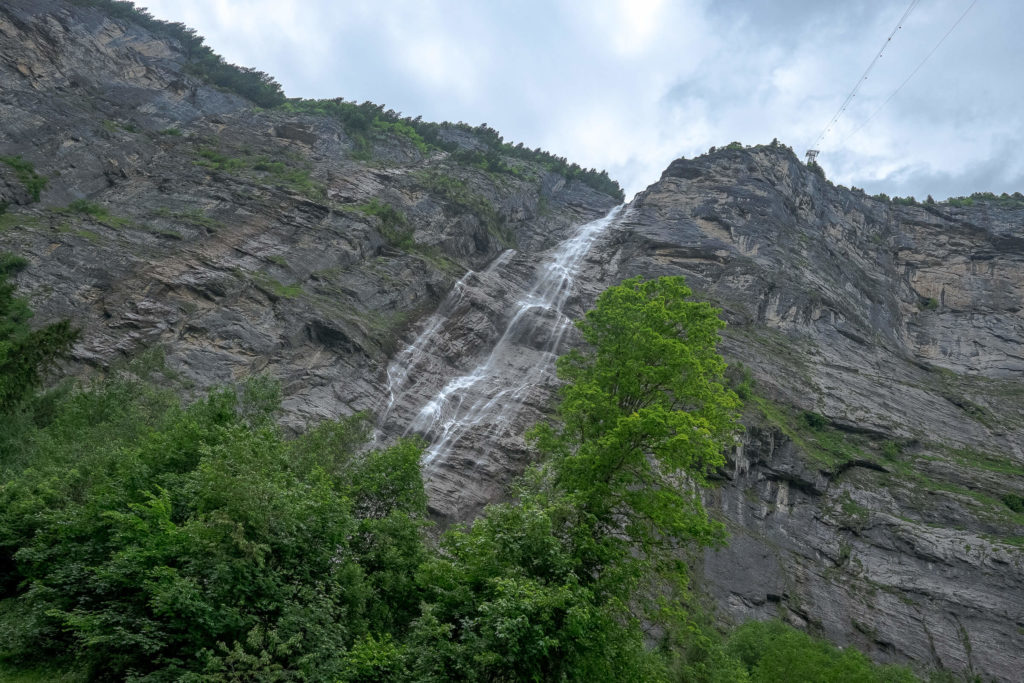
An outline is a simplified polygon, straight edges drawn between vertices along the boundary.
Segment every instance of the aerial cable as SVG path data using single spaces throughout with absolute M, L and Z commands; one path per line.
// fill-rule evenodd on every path
M 910 74 L 887 98 L 866 120 L 843 140 L 844 144 L 871 122 L 874 118 L 900 91 L 916 74 L 924 65 L 962 21 L 974 6 L 978 0 L 973 0 L 952 26 Z
M 845 111 L 880 58 L 896 33 L 913 11 L 920 0 L 911 0 L 910 4 L 897 23 L 895 27 L 882 45 L 879 51 L 836 112 L 811 147 L 816 148 Z

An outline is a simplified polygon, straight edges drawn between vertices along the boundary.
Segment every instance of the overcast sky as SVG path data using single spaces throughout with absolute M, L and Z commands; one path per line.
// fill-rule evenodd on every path
M 544 148 L 587 167 L 605 168 L 631 195 L 657 179 L 670 161 L 737 140 L 746 144 L 765 143 L 776 137 L 802 155 L 824 129 L 907 9 L 908 0 L 140 0 L 156 17 L 190 24 L 227 60 L 271 73 L 291 96 L 375 101 L 413 117 L 489 124 L 511 141 Z M 1024 22 L 1024 1 L 978 0 L 947 39 L 904 87 L 879 110 L 971 4 L 971 0 L 920 0 L 832 132 L 820 144 L 820 161 L 832 181 L 887 194 L 944 197 L 980 191 L 1024 191 L 1024 55 L 1020 35 Z

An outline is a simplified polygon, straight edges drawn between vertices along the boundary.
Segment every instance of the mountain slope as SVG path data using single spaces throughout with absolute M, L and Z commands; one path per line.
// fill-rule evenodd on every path
M 36 204 L 10 165 L 0 164 L 0 200 L 11 205 L 0 221 L 0 247 L 25 255 L 32 263 L 21 284 L 33 294 L 33 306 L 48 318 L 70 317 L 85 329 L 75 359 L 100 368 L 153 345 L 166 345 L 169 365 L 199 385 L 235 381 L 254 372 L 269 371 L 284 381 L 291 422 L 375 408 L 380 403 L 385 362 L 406 326 L 434 308 L 458 277 L 514 245 L 527 252 L 553 244 L 575 224 L 604 213 L 616 200 L 529 159 L 505 158 L 502 173 L 479 167 L 398 127 L 383 125 L 369 135 L 351 130 L 339 119 L 282 109 L 258 110 L 248 101 L 187 74 L 183 46 L 128 21 L 109 18 L 97 9 L 54 2 L 13 2 L 0 9 L 0 115 L 0 155 L 27 160 L 48 182 Z M 486 149 L 486 139 L 469 127 L 441 126 L 437 134 L 456 150 Z

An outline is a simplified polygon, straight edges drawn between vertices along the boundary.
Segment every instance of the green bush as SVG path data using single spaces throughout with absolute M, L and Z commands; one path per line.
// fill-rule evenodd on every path
M 822 415 L 811 411 L 804 411 L 801 415 L 801 417 L 806 426 L 816 430 L 820 430 L 823 429 L 829 425 L 829 420 Z
M 1011 494 L 1006 494 L 1001 497 L 1002 502 L 1011 510 L 1018 513 L 1024 514 L 1024 497 L 1017 494 Z
M 109 210 L 105 207 L 99 204 L 83 199 L 78 199 L 71 202 L 65 209 L 66 212 L 82 214 L 91 216 L 95 218 L 104 218 L 109 217 Z
M 22 426 L 33 453 L 3 460 L 6 483 L 0 490 L 0 554 L 8 571 L 2 595 L 18 607 L 0 626 L 7 637 L 2 657 L 29 662 L 69 653 L 90 668 L 91 678 L 109 680 L 150 673 L 175 680 L 191 672 L 217 681 L 257 678 L 281 671 L 316 679 L 340 676 L 347 647 L 372 631 L 408 621 L 417 604 L 411 578 L 424 553 L 419 531 L 425 516 L 425 499 L 418 469 L 419 445 L 408 442 L 360 457 L 353 452 L 367 431 L 357 419 L 324 424 L 295 441 L 287 441 L 270 419 L 277 404 L 273 384 L 251 382 L 243 395 L 223 389 L 184 409 L 170 395 L 129 380 L 117 380 L 72 393 L 59 402 L 46 428 Z

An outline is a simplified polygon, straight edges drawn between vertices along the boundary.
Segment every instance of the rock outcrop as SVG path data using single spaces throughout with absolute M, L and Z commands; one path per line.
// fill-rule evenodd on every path
M 1024 516 L 1009 506 L 1024 489 L 1024 201 L 988 201 L 964 209 L 946 204 L 898 205 L 835 186 L 809 170 L 785 147 L 723 150 L 694 160 L 679 160 L 632 202 L 629 220 L 598 260 L 610 264 L 590 277 L 609 284 L 629 275 L 684 274 L 698 296 L 719 304 L 728 323 L 722 350 L 730 361 L 744 363 L 733 379 L 747 399 L 747 437 L 705 502 L 730 526 L 730 545 L 705 557 L 703 582 L 725 612 L 737 621 L 779 615 L 841 643 L 855 644 L 883 660 L 946 668 L 1006 681 L 1018 679 L 1024 643 Z
M 137 25 L 57 0 L 15 0 L 0 7 L 0 157 L 22 157 L 47 184 L 37 198 L 24 165 L 0 163 L 0 248 L 18 252 L 32 263 L 18 279 L 42 322 L 69 316 L 83 331 L 70 370 L 99 373 L 149 348 L 163 348 L 168 368 L 200 388 L 266 372 L 282 380 L 286 423 L 298 429 L 313 420 L 366 410 L 382 413 L 379 439 L 400 436 L 450 381 L 480 367 L 503 335 L 510 345 L 494 383 L 545 363 L 575 338 L 504 334 L 555 248 L 583 224 L 608 213 L 617 200 L 528 160 L 506 158 L 514 172 L 498 173 L 385 128 L 361 140 L 338 119 L 254 105 L 186 73 L 182 47 Z M 951 669 L 1006 681 L 1019 679 L 1024 638 L 1024 518 L 1019 509 L 1024 479 L 1024 202 L 898 205 L 830 184 L 781 146 L 760 146 L 678 160 L 620 213 L 579 264 L 560 310 L 540 308 L 530 314 L 556 321 L 580 315 L 603 288 L 632 276 L 685 275 L 698 296 L 715 302 L 728 322 L 722 350 L 734 365 L 731 380 L 746 399 L 746 436 L 705 502 L 731 529 L 729 546 L 705 555 L 700 581 L 730 620 L 779 616 L 840 643 L 856 644 L 880 660 Z M 438 517 L 465 520 L 502 490 L 529 457 L 520 434 L 543 415 L 557 385 L 547 373 L 502 418 L 459 439 L 428 468 L 428 488 Z M 449 126 L 441 134 L 464 151 L 486 148 L 470 130 Z

